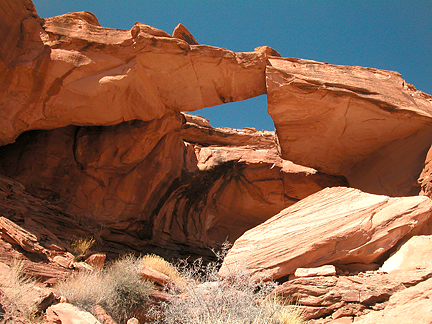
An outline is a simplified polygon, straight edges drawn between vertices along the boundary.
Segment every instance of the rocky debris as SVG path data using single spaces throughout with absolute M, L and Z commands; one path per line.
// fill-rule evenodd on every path
M 432 235 L 426 236 L 415 236 L 411 238 L 405 243 L 389 258 L 385 261 L 381 268 L 381 270 L 389 273 L 422 269 L 432 269 Z
M 183 24 L 179 23 L 175 28 L 173 32 L 172 37 L 184 40 L 185 41 L 190 45 L 199 45 L 199 44 L 195 39 L 194 37 L 189 31 Z
M 265 78 L 266 54 L 257 52 L 235 53 L 225 49 L 203 45 L 190 45 L 185 41 L 171 36 L 165 32 L 137 22 L 130 31 L 101 27 L 95 16 L 88 12 L 75 12 L 41 20 L 32 10 L 28 10 L 22 1 L 13 1 L 14 5 L 1 4 L 1 8 L 8 8 L 7 16 L 15 19 L 5 21 L 1 29 L 10 46 L 2 56 L 0 84 L 2 111 L 0 129 L 0 144 L 12 143 L 20 133 L 34 129 L 51 129 L 74 125 L 111 125 L 133 120 L 151 121 L 173 111 L 191 111 L 220 104 L 254 97 L 265 93 Z
M 297 268 L 294 274 L 295 279 L 296 278 L 305 277 L 328 276 L 332 276 L 336 275 L 336 270 L 335 266 L 331 265 L 324 265 L 324 266 L 313 268 Z
M 1 238 L 8 242 L 13 244 L 17 244 L 26 251 L 38 254 L 42 254 L 46 256 L 48 253 L 48 251 L 38 243 L 37 237 L 14 223 L 8 219 L 4 217 L 0 216 L 0 234 Z
M 405 238 L 416 228 L 421 228 L 432 216 L 432 202 L 429 198 L 420 196 L 412 197 L 392 198 L 385 196 L 368 194 L 352 188 L 335 187 L 324 189 L 287 208 L 265 222 L 243 234 L 234 244 L 224 260 L 220 272 L 221 276 L 227 273 L 227 269 L 242 260 L 246 269 L 257 277 L 277 279 L 293 273 L 300 267 L 314 267 L 328 264 L 373 263 L 386 257 L 386 252 Z
M 46 318 L 48 323 L 57 324 L 72 324 L 76 323 L 85 324 L 101 324 L 91 313 L 81 310 L 75 306 L 67 303 L 58 303 L 60 304 L 53 305 L 48 308 L 46 314 Z
M 165 286 L 172 285 L 173 281 L 166 275 L 152 268 L 145 266 L 141 266 L 138 272 L 139 272 L 139 276 L 143 279 L 151 281 L 156 283 L 160 285 L 161 286 Z
M 370 324 L 381 323 L 404 324 L 429 324 L 432 320 L 432 305 L 431 301 L 432 297 L 432 278 L 413 286 L 399 292 L 398 292 L 391 296 L 387 305 L 383 310 L 373 311 L 355 321 L 356 324 Z
M 101 269 L 103 268 L 105 264 L 106 254 L 104 253 L 96 253 L 92 254 L 85 259 L 85 263 L 89 264 L 91 266 L 95 269 Z
M 365 68 L 334 65 L 313 61 L 289 58 L 269 58 L 269 65 L 266 70 L 266 76 L 268 99 L 268 110 L 274 121 L 281 149 L 282 157 L 305 166 L 309 166 L 326 173 L 345 175 L 352 186 L 367 192 L 394 196 L 415 195 L 420 191 L 416 181 L 423 167 L 426 155 L 431 145 L 432 139 L 431 125 L 432 101 L 431 97 L 408 84 L 396 72 Z
M 419 270 L 396 274 L 387 274 L 374 272 L 364 273 L 354 276 L 322 276 L 299 278 L 288 281 L 277 287 L 273 293 L 281 297 L 288 298 L 295 301 L 295 305 L 299 307 L 306 319 L 315 319 L 328 317 L 334 320 L 342 317 L 351 316 L 360 316 L 372 310 L 378 310 L 386 308 L 390 297 L 398 292 L 403 291 L 408 287 L 418 285 L 432 276 L 432 271 Z M 384 323 L 377 320 L 375 323 Z

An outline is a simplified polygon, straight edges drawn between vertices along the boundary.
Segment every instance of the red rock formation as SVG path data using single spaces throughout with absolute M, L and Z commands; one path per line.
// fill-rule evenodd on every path
M 297 163 L 315 168 L 325 173 L 345 175 L 352 186 L 367 192 L 400 196 L 417 194 L 419 189 L 415 182 L 423 167 L 426 153 L 432 143 L 432 101 L 430 96 L 417 90 L 411 85 L 405 83 L 398 73 L 368 68 L 342 66 L 297 59 L 269 58 L 270 65 L 266 68 L 266 76 L 268 99 L 268 110 L 274 121 L 283 157 Z
M 224 260 L 220 274 L 225 275 L 230 267 L 243 261 L 247 271 L 258 277 L 279 278 L 292 274 L 298 267 L 313 267 L 328 264 L 346 264 L 359 262 L 367 264 L 375 262 L 386 256 L 386 252 L 415 230 L 428 222 L 432 216 L 432 201 L 426 197 L 408 197 L 396 198 L 367 194 L 355 189 L 334 187 L 322 190 L 285 209 L 277 215 L 242 235 L 235 243 Z
M 274 133 L 243 130 L 216 129 L 206 125 L 200 117 L 187 117 L 189 121 L 182 125 L 182 120 L 178 114 L 166 115 L 162 118 L 149 122 L 135 121 L 107 127 L 81 127 L 71 126 L 50 131 L 35 131 L 23 134 L 15 143 L 0 148 L 0 169 L 7 175 L 23 183 L 31 194 L 46 199 L 69 212 L 89 227 L 96 228 L 95 235 L 107 241 L 125 245 L 135 250 L 147 251 L 149 244 L 187 253 L 184 245 L 188 246 L 189 252 L 210 254 L 208 247 L 221 244 L 227 238 L 232 241 L 239 237 L 244 231 L 257 225 L 291 204 L 327 186 L 335 186 L 347 184 L 344 178 L 326 175 L 281 159 L 278 155 L 274 141 Z M 191 141 L 196 144 L 187 144 L 183 140 Z M 202 147 L 209 144 L 214 146 Z
M 385 310 L 377 314 L 386 313 L 387 308 L 394 308 L 387 304 L 389 300 L 392 301 L 399 295 L 409 294 L 407 287 L 415 286 L 417 292 L 426 282 L 430 281 L 431 271 L 409 271 L 405 273 L 394 274 L 372 273 L 349 276 L 337 276 L 324 277 L 320 276 L 305 278 L 299 278 L 284 283 L 275 289 L 274 294 L 281 297 L 290 298 L 296 301 L 296 307 L 299 307 L 302 313 L 306 319 L 315 319 L 327 317 L 328 321 L 324 320 L 320 323 L 332 323 L 332 319 L 334 320 L 344 317 L 356 317 L 356 324 L 361 316 L 371 311 Z M 427 294 L 419 298 L 423 304 L 427 299 Z M 387 321 L 381 321 L 377 320 L 373 322 L 366 323 L 390 323 Z M 425 323 L 420 321 L 414 323 Z
M 0 78 L 1 103 L 0 144 L 11 143 L 21 132 L 33 129 L 50 129 L 73 125 L 112 125 L 136 119 L 147 121 L 160 118 L 171 111 L 195 110 L 227 102 L 242 100 L 265 93 L 264 73 L 266 61 L 265 53 L 235 53 L 225 49 L 202 45 L 191 45 L 160 30 L 138 23 L 130 30 L 121 30 L 101 27 L 93 13 L 77 12 L 41 20 L 27 1 L 3 1 L 0 6 L 5 12 L 2 16 L 15 18 L 5 20 L 2 26 L 2 33 L 7 42 L 3 47 Z M 31 8 L 26 10 L 25 3 Z

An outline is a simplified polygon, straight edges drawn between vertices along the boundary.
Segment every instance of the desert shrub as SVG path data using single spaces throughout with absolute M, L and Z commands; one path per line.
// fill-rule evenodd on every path
M 15 310 L 19 310 L 23 315 L 29 318 L 34 317 L 37 311 L 37 303 L 40 296 L 36 287 L 36 279 L 29 276 L 24 273 L 24 262 L 16 260 L 11 265 L 10 271 L 1 273 L 0 288 L 11 302 Z
M 142 259 L 129 255 L 127 255 L 108 265 L 106 269 L 99 271 L 79 273 L 69 278 L 62 282 L 57 286 L 57 290 L 61 296 L 65 297 L 67 301 L 83 309 L 91 312 L 96 305 L 100 305 L 117 321 L 121 323 L 125 322 L 137 312 L 144 309 L 154 284 L 139 278 L 138 269 Z
M 184 286 L 184 280 L 175 266 L 170 263 L 163 258 L 154 254 L 146 254 L 142 259 L 141 264 L 145 266 L 153 269 L 169 277 L 176 285 L 180 286 Z
M 168 292 L 175 296 L 172 301 L 161 304 L 162 311 L 157 319 L 156 323 L 171 324 L 241 324 L 247 323 L 256 324 L 302 324 L 301 318 L 286 307 L 280 300 L 268 297 L 277 284 L 271 281 L 255 280 L 247 273 L 241 265 L 231 268 L 229 275 L 222 278 L 218 274 L 219 262 L 204 265 L 201 260 L 197 260 L 191 266 L 186 263 L 178 266 L 181 275 L 187 278 L 188 283 L 183 289 L 183 293 L 178 295 L 174 289 L 168 287 Z
M 68 245 L 68 250 L 74 255 L 76 259 L 79 259 L 83 257 L 90 248 L 94 245 L 95 241 L 93 238 L 74 238 Z

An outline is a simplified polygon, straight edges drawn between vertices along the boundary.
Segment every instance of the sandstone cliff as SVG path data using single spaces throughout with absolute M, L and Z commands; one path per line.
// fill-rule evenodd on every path
M 341 66 L 293 58 L 282 58 L 276 50 L 263 46 L 253 52 L 237 53 L 221 48 L 198 44 L 191 33 L 181 23 L 172 34 L 138 22 L 128 30 L 104 28 L 90 12 L 75 12 L 41 20 L 30 0 L 0 0 L 0 87 L 0 235 L 1 261 L 8 264 L 15 258 L 24 260 L 31 272 L 47 281 L 69 275 L 73 269 L 86 266 L 73 262 L 65 244 L 75 237 L 93 237 L 96 242 L 95 248 L 113 258 L 128 251 L 143 253 L 154 252 L 170 257 L 187 256 L 212 258 L 211 248 L 218 247 L 227 239 L 234 243 L 220 271 L 221 277 L 240 259 L 248 272 L 260 278 L 289 280 L 298 268 L 330 265 L 338 267 L 338 274 L 357 275 L 360 270 L 375 270 L 411 237 L 432 234 L 432 220 L 430 151 L 432 140 L 432 98 L 405 82 L 397 72 L 358 67 Z M 329 307 L 331 290 L 345 285 L 345 279 L 315 279 L 288 281 L 281 290 L 281 295 L 296 293 L 313 318 L 331 316 L 335 319 L 370 312 L 362 321 L 366 323 L 394 314 L 402 299 L 418 292 L 416 288 L 403 290 L 409 285 L 430 286 L 431 268 L 427 265 L 422 273 L 416 272 L 415 265 L 410 267 L 410 279 L 391 276 L 385 297 L 376 297 L 376 287 L 367 291 L 375 300 L 351 300 L 343 290 L 334 307 Z M 268 95 L 268 110 L 275 123 L 276 132 L 212 127 L 207 119 L 186 112 L 261 95 Z M 309 285 L 323 285 L 315 299 L 299 294 Z M 382 280 L 371 274 L 371 287 L 383 286 Z M 353 290 L 364 292 L 360 286 Z

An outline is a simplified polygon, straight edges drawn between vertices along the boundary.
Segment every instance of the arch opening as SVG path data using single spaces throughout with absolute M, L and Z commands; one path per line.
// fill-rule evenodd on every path
M 202 116 L 210 121 L 211 126 L 216 127 L 227 127 L 236 129 L 240 129 L 246 127 L 252 127 L 258 130 L 274 131 L 274 123 L 267 111 L 267 95 L 265 94 L 260 96 L 241 101 L 228 103 L 198 110 L 189 113 L 196 115 Z

